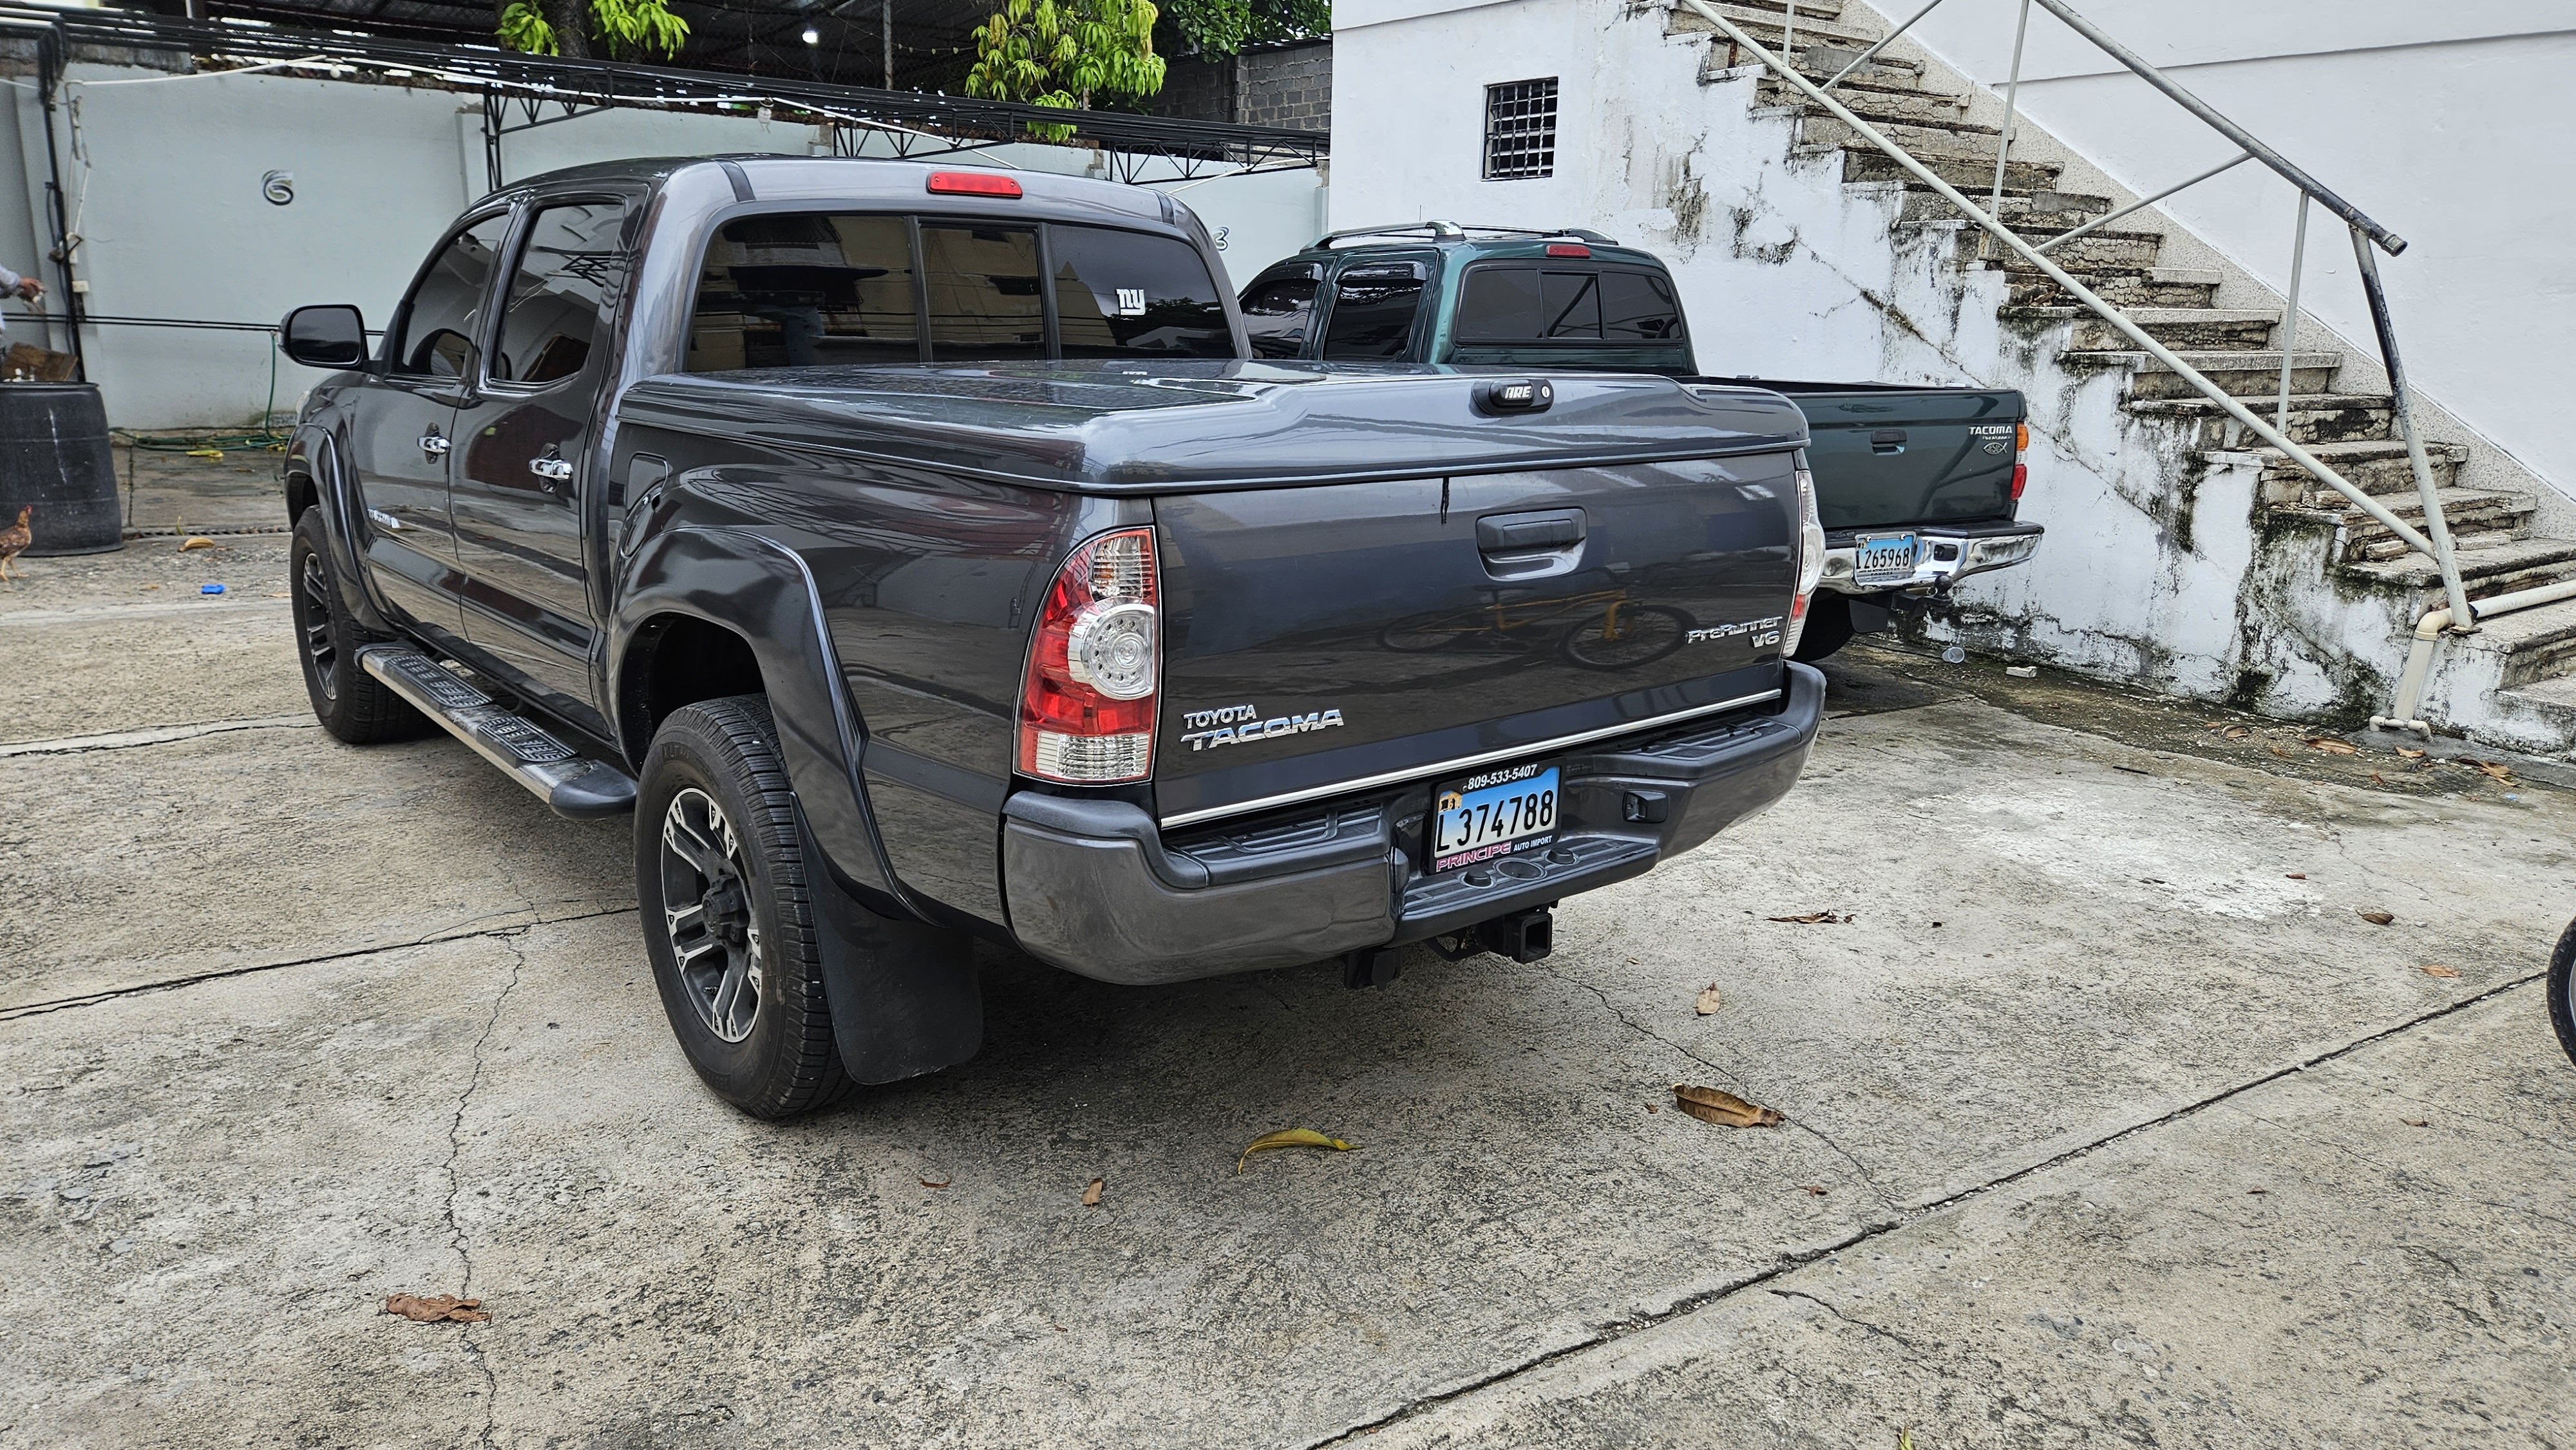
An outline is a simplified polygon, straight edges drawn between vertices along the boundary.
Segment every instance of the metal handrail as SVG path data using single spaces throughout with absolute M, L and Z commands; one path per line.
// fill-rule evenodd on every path
M 1736 24 L 1700 0 L 1674 0 L 1703 19 L 1942 197 L 2254 434 L 2434 563 L 2441 577 L 2454 632 L 2473 632 L 2476 616 L 2465 595 L 2428 460 L 2412 417 L 2411 398 L 2371 246 L 2396 256 L 2407 243 L 2084 19 L 2062 0 L 2035 1 L 2240 148 L 2238 157 L 2114 214 L 2033 246 L 1999 220 L 2031 0 L 2021 0 L 1988 209 L 1971 203 L 1945 180 L 1827 93 L 1829 87 L 1884 47 L 1892 32 L 1820 87 L 1797 70 L 1793 56 L 1773 55 Z M 2287 314 L 2277 422 L 2267 422 L 2048 259 L 2044 252 L 2249 160 L 2258 160 L 2300 190 L 2299 257 L 2294 259 L 2292 308 L 2304 258 L 2305 218 L 2311 201 L 2336 213 L 2350 228 L 2392 395 L 2392 408 L 2406 447 L 2427 527 L 2419 532 L 2286 435 L 2297 318 Z M 1906 30 L 1944 0 L 1930 0 L 1897 30 Z

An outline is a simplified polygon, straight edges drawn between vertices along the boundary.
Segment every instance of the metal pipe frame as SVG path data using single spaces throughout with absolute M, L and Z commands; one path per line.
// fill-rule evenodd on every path
M 2030 0 L 2020 0 L 2012 57 L 2006 91 L 2005 110 L 1999 134 L 1990 207 L 1992 213 L 1999 216 L 2007 172 L 2008 154 L 2016 119 L 2018 82 L 2024 56 Z M 1882 137 L 1880 144 L 1886 145 Z
M 2456 633 L 2473 632 L 2477 626 L 2458 573 L 2445 518 L 2440 507 L 2427 456 L 2413 418 L 2410 395 L 2395 337 L 2393 322 L 2368 239 L 2358 225 L 2350 228 L 2355 254 L 2391 390 L 2393 409 L 2407 452 L 2433 545 L 2432 553 L 2441 573 Z
M 1929 0 L 1918 11 L 1874 44 L 1825 82 L 1823 88 L 1830 90 L 1855 70 L 1873 59 L 1890 44 L 1945 0 Z
M 2241 153 L 2234 158 L 2129 206 L 2056 236 L 2037 246 L 2036 250 L 2042 252 L 2089 234 L 2172 196 L 2189 187 L 2220 174 L 2252 158 L 2250 153 Z
M 1995 217 L 1972 203 L 1942 178 L 1746 34 L 1740 27 L 1699 0 L 1677 0 L 1817 103 L 2033 265 L 2149 355 L 2169 367 L 2238 422 L 2341 495 L 2412 548 L 2441 562 L 2429 538 L 2250 410 L 2017 235 Z
M 2036 0 L 2043 7 L 2089 41 L 2298 188 L 2361 231 L 2391 256 L 2400 255 L 2408 243 L 2326 188 L 2302 170 L 2091 23 L 2062 0 Z

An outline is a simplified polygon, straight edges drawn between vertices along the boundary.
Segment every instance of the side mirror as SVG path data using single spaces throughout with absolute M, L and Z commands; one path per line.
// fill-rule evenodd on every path
M 361 310 L 349 305 L 318 305 L 300 307 L 288 313 L 281 326 L 281 347 L 288 358 L 302 365 L 320 368 L 343 369 L 362 366 L 369 358 Z

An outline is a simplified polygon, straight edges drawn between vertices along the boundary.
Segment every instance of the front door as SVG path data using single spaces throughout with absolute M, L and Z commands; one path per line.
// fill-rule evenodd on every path
M 384 369 L 361 387 L 351 428 L 352 467 L 359 484 L 370 572 L 392 610 L 426 632 L 453 635 L 460 630 L 456 544 L 450 505 L 449 480 L 459 406 L 472 372 L 484 301 L 509 226 L 507 212 L 478 218 L 456 233 L 433 258 L 392 320 Z
M 1385 362 L 1420 361 L 1419 345 L 1426 339 L 1420 316 L 1426 282 L 1438 260 L 1434 254 L 1419 257 L 1372 258 L 1345 266 L 1336 278 L 1321 342 L 1320 355 L 1326 361 Z
M 609 320 L 627 273 L 621 239 L 627 204 L 620 198 L 551 202 L 532 213 L 504 292 L 498 331 L 478 400 L 458 413 L 453 493 L 467 637 L 482 653 L 542 696 L 557 713 L 604 725 L 593 706 L 590 662 L 598 634 L 590 597 L 584 502 L 596 485 L 589 446 L 599 392 L 610 369 Z

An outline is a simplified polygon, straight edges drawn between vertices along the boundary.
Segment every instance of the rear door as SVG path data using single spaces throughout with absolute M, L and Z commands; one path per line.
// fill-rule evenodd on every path
M 449 487 L 457 414 L 471 384 L 484 325 L 486 297 L 508 233 L 510 216 L 506 209 L 471 219 L 440 246 L 397 311 L 388 334 L 386 369 L 362 385 L 350 438 L 364 511 L 370 576 L 395 612 L 431 634 L 460 633 L 458 568 Z
M 1156 500 L 1168 632 L 1155 774 L 1164 819 L 1523 748 L 1777 689 L 1781 679 L 1779 633 L 1792 587 L 1794 487 L 1787 453 L 1728 459 L 1185 495 Z
M 2014 427 L 2023 417 L 2019 395 L 2010 391 L 1765 383 L 1754 386 L 1779 388 L 1808 416 L 1811 433 L 1809 456 L 1817 481 L 1820 515 L 1827 530 L 2009 518 L 2016 512 L 2010 486 L 2015 458 Z
M 614 196 L 548 202 L 530 215 L 501 296 L 498 327 L 477 401 L 459 411 L 453 489 L 459 565 L 464 575 L 466 638 L 561 710 L 585 712 L 591 697 L 589 659 L 595 639 L 582 504 L 597 485 L 589 465 L 593 415 L 611 356 L 609 328 L 628 267 L 622 240 L 627 202 Z

